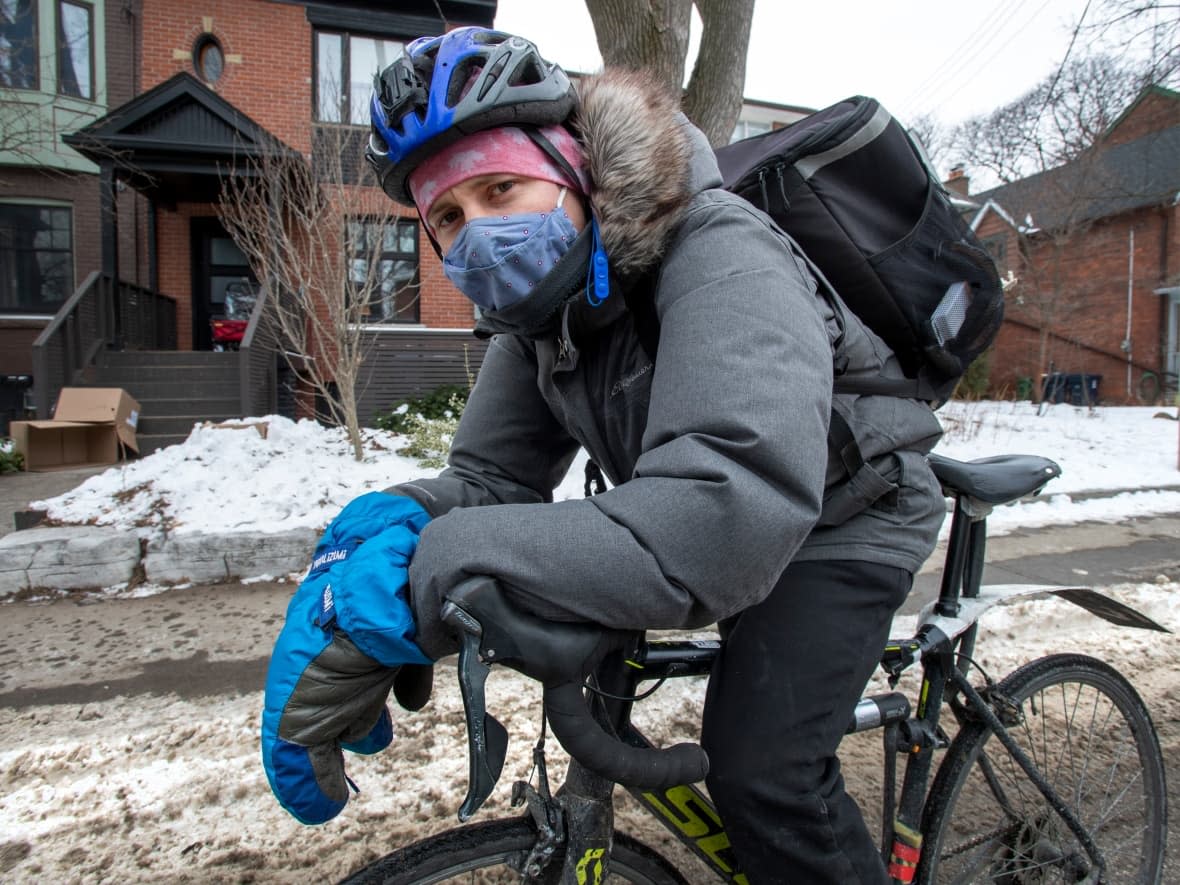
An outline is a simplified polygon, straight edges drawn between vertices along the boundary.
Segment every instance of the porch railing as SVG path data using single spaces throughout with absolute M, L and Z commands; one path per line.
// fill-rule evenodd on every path
M 33 343 L 32 352 L 34 373 L 33 392 L 37 418 L 49 418 L 60 388 L 81 382 L 87 369 L 94 364 L 100 352 L 109 347 L 129 349 L 176 349 L 176 304 L 164 295 L 124 282 L 115 283 L 112 278 L 96 271 L 87 276 Z
M 268 300 L 271 296 L 267 286 L 261 286 L 245 333 L 239 347 L 240 403 L 243 416 L 259 416 L 276 413 L 277 409 L 277 375 L 276 352 L 277 336 L 273 321 L 269 320 Z

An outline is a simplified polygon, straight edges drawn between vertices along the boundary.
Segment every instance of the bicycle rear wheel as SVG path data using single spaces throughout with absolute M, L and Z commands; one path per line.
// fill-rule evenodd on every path
M 1166 796 L 1164 766 L 1158 740 L 1148 712 L 1132 686 L 1108 664 L 1082 655 L 1053 655 L 1027 664 L 1003 679 L 997 690 L 1014 705 L 1001 716 L 1010 734 L 1090 834 L 1105 858 L 1105 882 L 1153 884 L 1161 880 L 1166 836 Z M 1073 834 L 986 726 L 978 722 L 966 724 L 952 744 L 930 790 L 924 815 L 922 855 L 916 877 L 920 883 L 1077 883 L 1089 874 L 1093 865 Z
M 518 819 L 491 821 L 454 829 L 423 840 L 386 856 L 344 880 L 341 885 L 433 885 L 440 883 L 477 883 L 481 885 L 519 884 L 522 879 L 521 868 L 537 838 L 537 831 L 530 819 Z M 629 882 L 638 885 L 687 885 L 686 881 L 660 854 L 617 830 L 614 834 L 607 882 Z M 562 858 L 556 855 L 544 871 L 556 882 L 562 866 Z M 586 882 L 604 881 L 595 874 L 595 858 L 589 858 Z

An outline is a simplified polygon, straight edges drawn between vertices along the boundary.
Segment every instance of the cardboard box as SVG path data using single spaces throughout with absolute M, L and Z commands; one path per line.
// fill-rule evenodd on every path
M 140 406 L 126 391 L 118 388 L 87 388 L 65 387 L 60 391 L 53 417 L 54 421 L 66 421 L 90 423 L 112 423 L 121 443 L 138 453 L 136 437 Z
M 126 448 L 138 453 L 136 434 L 140 405 L 121 388 L 62 388 L 52 420 L 17 421 L 9 423 L 15 450 L 24 455 L 24 470 L 37 472 L 75 467 L 118 463 Z

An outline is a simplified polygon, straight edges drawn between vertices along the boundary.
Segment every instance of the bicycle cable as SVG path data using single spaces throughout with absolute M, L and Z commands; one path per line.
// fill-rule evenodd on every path
M 584 684 L 584 688 L 594 694 L 607 699 L 632 703 L 641 701 L 651 696 L 654 692 L 658 690 L 666 680 L 666 677 L 662 677 L 649 689 L 642 693 L 636 695 L 628 696 L 617 695 L 606 691 L 596 686 L 588 679 Z

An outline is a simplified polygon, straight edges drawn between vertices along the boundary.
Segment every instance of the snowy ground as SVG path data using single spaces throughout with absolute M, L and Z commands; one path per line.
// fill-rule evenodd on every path
M 352 459 L 342 432 L 269 415 L 265 439 L 252 429 L 195 428 L 188 441 L 91 477 L 76 490 L 35 506 L 46 507 L 51 518 L 67 523 L 93 522 L 136 530 L 146 537 L 165 527 L 174 532 L 279 531 L 299 527 L 322 527 L 354 496 L 430 473 L 396 452 L 403 442 L 397 435 L 366 430 L 366 457 L 360 463 Z M 1030 403 L 955 403 L 938 412 L 947 432 L 936 451 L 963 460 L 1006 453 L 1039 454 L 1060 462 L 1064 474 L 1052 483 L 1042 501 L 1002 509 L 991 519 L 992 531 L 1092 520 L 1115 520 L 1131 516 L 1180 511 L 1177 421 L 1154 417 L 1158 408 L 1098 408 L 1090 411 L 1057 404 L 1039 417 Z M 559 499 L 583 496 L 583 462 L 579 459 L 556 494 Z M 1079 495 L 1113 490 L 1128 491 L 1113 497 L 1079 500 Z
M 227 693 L 184 700 L 173 694 L 135 695 L 79 705 L 59 704 L 0 710 L 0 882 L 330 882 L 369 859 L 424 835 L 452 826 L 467 780 L 461 709 L 451 670 L 442 665 L 432 705 L 416 715 L 398 711 L 395 747 L 375 757 L 350 761 L 350 773 L 363 790 L 339 818 L 322 827 L 303 828 L 281 811 L 268 792 L 258 756 L 257 734 L 260 693 Z M 351 462 L 341 439 L 312 425 L 272 418 L 266 440 L 251 431 L 198 431 L 186 444 L 92 478 L 76 492 L 48 502 L 52 517 L 65 521 L 98 521 L 151 533 L 165 520 L 178 532 L 231 526 L 263 530 L 322 524 L 351 496 L 423 473 L 412 463 L 391 453 L 397 439 L 373 435 L 365 463 Z M 1180 513 L 1177 424 L 1144 409 L 1100 409 L 1093 413 L 1058 406 L 1039 418 L 1027 404 L 952 405 L 941 414 L 950 432 L 939 450 L 961 459 L 1015 451 L 1056 458 L 1066 470 L 1044 501 L 1005 509 L 992 520 L 1007 529 L 1086 520 L 1113 522 L 1151 513 Z M 981 663 L 996 674 L 1049 651 L 1083 651 L 1114 661 L 1134 682 L 1155 718 L 1166 757 L 1180 752 L 1180 649 L 1174 636 L 1113 627 L 1059 600 L 1029 600 L 990 613 L 980 645 Z M 479 820 L 507 812 L 508 785 L 529 772 L 529 751 L 537 730 L 535 686 L 509 672 L 497 671 L 489 683 L 491 707 L 513 735 L 503 779 Z M 682 680 L 664 687 L 636 716 L 657 742 L 695 736 L 704 681 Z M 1180 629 L 1180 585 L 1161 580 L 1105 589 L 1174 631 Z M 877 799 L 878 743 L 860 736 L 845 743 L 846 772 L 851 788 L 867 807 Z M 620 826 L 675 853 L 661 834 L 622 800 Z M 561 492 L 566 497 L 582 494 L 577 470 Z M 1180 771 L 1172 770 L 1170 792 L 1176 809 Z M 1132 489 L 1116 497 L 1086 498 L 1086 493 Z M 909 633 L 912 617 L 895 624 L 894 636 Z M 1175 863 L 1165 881 L 1180 881 Z M 6 668 L 19 650 L 3 653 Z M 121 627 L 134 638 L 134 622 Z

